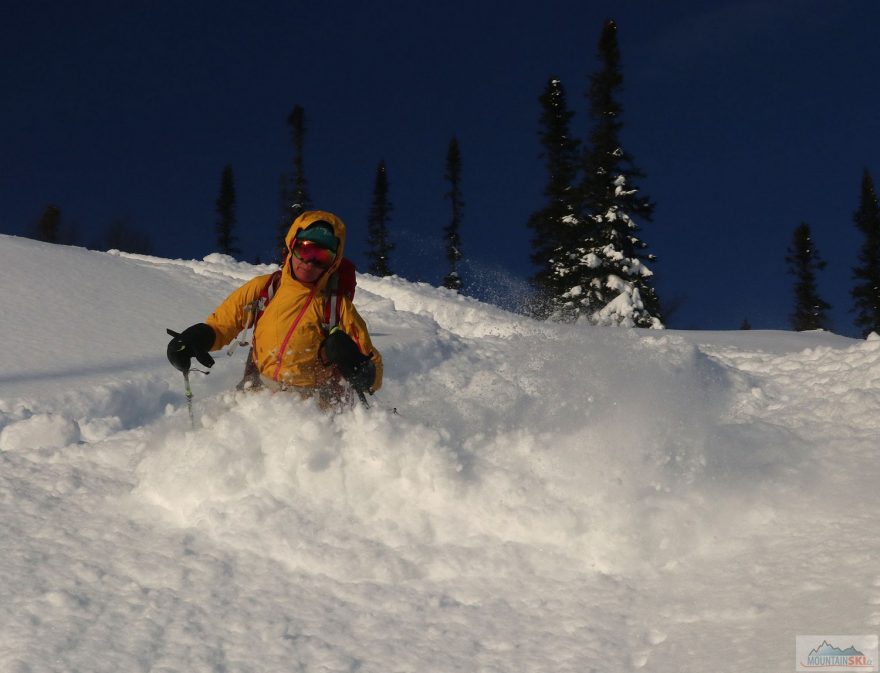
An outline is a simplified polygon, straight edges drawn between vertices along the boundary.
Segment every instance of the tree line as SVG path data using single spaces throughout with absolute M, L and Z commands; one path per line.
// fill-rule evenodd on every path
M 863 237 L 857 264 L 852 270 L 855 283 L 850 292 L 853 303 L 854 323 L 860 330 L 863 337 L 873 332 L 880 333 L 880 205 L 871 174 L 866 167 L 862 176 L 859 205 L 853 216 L 854 223 Z M 803 222 L 794 229 L 791 246 L 786 257 L 789 273 L 795 277 L 794 290 L 794 307 L 789 319 L 792 329 L 799 331 L 821 329 L 829 330 L 832 326 L 827 314 L 832 306 L 822 298 L 818 289 L 817 273 L 827 266 L 813 241 L 809 223 Z
M 390 196 L 388 172 L 384 159 L 380 159 L 375 172 L 372 195 L 367 217 L 367 273 L 382 277 L 393 275 L 392 254 L 395 248 L 391 233 L 393 206 Z M 282 174 L 280 180 L 280 193 L 281 213 L 279 230 L 277 234 L 276 257 L 280 259 L 284 255 L 285 238 L 290 225 L 291 209 L 294 205 L 305 210 L 311 209 L 313 204 L 305 171 L 304 151 L 306 132 L 305 109 L 297 104 L 288 117 L 287 122 L 293 147 L 292 172 Z M 451 202 L 450 219 L 443 232 L 448 268 L 442 284 L 449 289 L 460 290 L 462 285 L 458 267 L 462 257 L 460 230 L 464 204 L 461 189 L 461 155 L 457 139 L 454 135 L 449 141 L 444 178 L 449 184 L 449 190 L 445 195 Z M 222 230 L 232 226 L 233 222 L 226 220 Z
M 530 215 L 526 223 L 531 232 L 530 258 L 536 270 L 530 279 L 535 294 L 526 311 L 538 319 L 650 328 L 663 328 L 663 307 L 654 286 L 654 266 L 657 261 L 642 236 L 642 227 L 651 222 L 655 203 L 639 191 L 638 180 L 644 177 L 630 152 L 622 146 L 623 110 L 619 97 L 623 79 L 616 22 L 609 20 L 602 26 L 597 49 L 598 68 L 590 78 L 586 95 L 589 123 L 583 142 L 571 132 L 573 113 L 568 104 L 565 86 L 558 77 L 549 77 L 541 95 L 538 137 L 546 173 L 542 205 Z M 866 334 L 880 330 L 880 206 L 870 173 L 865 168 L 854 222 L 864 239 L 853 274 L 854 286 L 851 291 L 855 323 Z M 813 242 L 809 224 L 803 222 L 795 229 L 785 260 L 795 280 L 790 325 L 794 330 L 829 329 L 829 304 L 819 295 L 817 276 L 826 265 Z M 393 275 L 393 209 L 386 163 L 378 160 L 367 218 L 367 272 L 379 276 Z M 461 186 L 462 156 L 457 137 L 450 138 L 443 177 L 448 186 L 449 218 L 442 232 L 447 267 L 441 285 L 457 292 L 464 288 L 460 267 L 465 259 L 462 237 L 464 202 Z M 276 249 L 280 260 L 294 203 L 307 210 L 313 207 L 305 166 L 306 115 L 303 107 L 296 104 L 286 120 L 293 151 L 291 170 L 280 175 L 279 199 L 281 214 Z M 231 164 L 223 167 L 215 210 L 216 251 L 237 256 L 235 183 Z M 121 218 L 107 227 L 101 247 L 149 254 L 150 241 Z M 60 207 L 49 205 L 32 231 L 35 238 L 51 242 L 71 242 L 62 232 Z
M 111 220 L 100 233 L 88 241 L 82 241 L 76 224 L 64 220 L 60 206 L 53 203 L 46 206 L 38 219 L 30 224 L 25 233 L 27 237 L 50 243 L 69 245 L 84 244 L 89 248 L 101 250 L 115 249 L 137 254 L 152 254 L 152 244 L 149 236 L 135 227 L 127 216 L 119 216 Z

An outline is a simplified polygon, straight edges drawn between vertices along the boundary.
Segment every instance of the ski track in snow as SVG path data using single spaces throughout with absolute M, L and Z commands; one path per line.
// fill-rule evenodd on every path
M 369 411 L 359 408 L 329 420 L 310 405 L 275 394 L 233 395 L 245 349 L 219 359 L 210 376 L 193 379 L 198 427 L 190 430 L 179 374 L 164 363 L 165 327 L 180 328 L 204 318 L 238 283 L 267 270 L 213 255 L 200 262 L 87 252 L 2 236 L 0 243 L 4 287 L 33 282 L 35 270 L 51 266 L 63 280 L 47 290 L 44 310 L 36 314 L 18 293 L 4 293 L 4 315 L 15 315 L 0 377 L 0 670 L 18 673 L 90 671 L 618 671 L 791 670 L 794 635 L 814 633 L 874 633 L 880 624 L 875 455 L 880 437 L 880 340 L 857 341 L 826 334 L 646 332 L 540 324 L 447 292 L 397 279 L 360 276 L 357 302 L 387 363 L 386 384 Z M 92 311 L 69 308 L 90 292 L 102 298 Z M 60 313 L 66 320 L 60 343 L 49 325 Z M 34 350 L 44 355 L 36 367 L 20 355 Z

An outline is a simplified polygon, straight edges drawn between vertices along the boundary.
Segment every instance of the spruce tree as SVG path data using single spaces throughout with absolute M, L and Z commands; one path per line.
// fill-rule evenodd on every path
M 577 193 L 575 183 L 579 160 L 579 141 L 571 136 L 570 123 L 574 113 L 568 109 L 565 90 L 559 78 L 551 77 L 539 99 L 542 108 L 539 136 L 542 149 L 540 156 L 545 162 L 547 173 L 547 182 L 544 190 L 545 206 L 530 216 L 527 224 L 532 231 L 530 259 L 539 268 L 530 280 L 538 295 L 538 301 L 532 312 L 538 317 L 544 318 L 560 309 L 556 302 L 567 288 L 565 277 L 554 273 L 557 260 L 573 244 L 576 227 Z
M 449 223 L 444 229 L 444 238 L 446 246 L 446 257 L 449 264 L 449 271 L 443 280 L 443 286 L 457 291 L 461 289 L 462 283 L 458 268 L 458 264 L 463 256 L 461 249 L 460 227 L 463 215 L 464 204 L 461 192 L 461 155 L 457 140 L 454 136 L 450 141 L 447 153 L 445 179 L 449 182 L 450 190 L 444 195 L 451 201 L 451 218 Z
M 301 208 L 299 212 L 311 209 L 313 205 L 304 168 L 304 148 L 306 131 L 305 114 L 304 108 L 296 104 L 286 120 L 294 150 L 293 161 L 293 172 L 281 174 L 279 191 L 280 197 L 280 213 L 278 237 L 278 255 L 281 259 L 286 253 L 285 239 L 296 211 L 292 210 L 293 206 L 298 204 Z
M 59 243 L 61 224 L 61 213 L 60 208 L 56 205 L 50 204 L 44 210 L 36 227 L 36 237 L 38 240 L 50 243 Z
M 870 173 L 865 168 L 862 181 L 860 204 L 858 209 L 854 214 L 854 222 L 865 238 L 858 259 L 859 265 L 853 269 L 853 277 L 857 282 L 851 293 L 854 300 L 855 323 L 861 330 L 864 337 L 874 331 L 880 333 L 880 206 Z
M 801 223 L 794 231 L 792 243 L 786 258 L 790 273 L 796 277 L 794 288 L 794 309 L 790 317 L 792 329 L 799 331 L 822 329 L 829 329 L 829 324 L 826 312 L 832 307 L 819 296 L 816 281 L 816 272 L 824 269 L 826 265 L 812 241 L 810 228 L 807 223 Z
M 312 201 L 309 193 L 308 182 L 305 176 L 304 163 L 304 146 L 306 129 L 304 108 L 297 104 L 290 114 L 287 121 L 291 136 L 291 140 L 294 147 L 294 170 L 291 182 L 291 204 L 295 203 L 300 205 L 304 211 L 312 208 Z
M 593 125 L 589 138 L 589 145 L 582 158 L 583 177 L 580 189 L 579 211 L 576 215 L 576 242 L 554 261 L 554 274 L 567 289 L 561 294 L 563 319 L 588 319 L 597 324 L 662 328 L 658 298 L 650 280 L 653 273 L 645 262 L 654 260 L 655 256 L 645 253 L 646 244 L 639 236 L 640 228 L 636 220 L 650 222 L 654 206 L 649 198 L 639 195 L 633 180 L 642 176 L 631 156 L 622 147 L 619 136 L 622 129 L 622 107 L 616 96 L 623 83 L 615 22 L 609 20 L 603 28 L 599 42 L 598 54 L 602 67 L 592 78 L 588 98 Z
M 236 223 L 236 199 L 232 166 L 227 164 L 222 171 L 220 190 L 216 203 L 217 222 L 216 220 L 217 245 L 218 251 L 224 254 L 232 256 L 241 252 L 234 244 L 236 238 L 233 233 Z
M 392 275 L 389 256 L 394 247 L 390 240 L 388 229 L 392 207 L 389 198 L 389 186 L 384 159 L 378 163 L 374 185 L 373 198 L 368 217 L 368 247 L 367 256 L 369 261 L 368 268 L 369 273 L 379 276 L 387 276 Z

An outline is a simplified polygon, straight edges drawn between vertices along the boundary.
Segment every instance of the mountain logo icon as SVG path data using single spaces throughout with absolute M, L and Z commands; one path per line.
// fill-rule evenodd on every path
M 833 646 L 826 641 L 823 640 L 822 644 L 817 648 L 812 650 L 807 657 L 820 656 L 839 656 L 843 657 L 854 656 L 864 656 L 864 654 L 851 645 L 845 650 L 841 650 L 838 648 Z

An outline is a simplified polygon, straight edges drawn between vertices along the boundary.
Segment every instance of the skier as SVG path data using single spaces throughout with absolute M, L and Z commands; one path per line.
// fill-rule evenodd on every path
M 208 368 L 215 362 L 208 352 L 229 345 L 245 328 L 253 328 L 250 369 L 240 387 L 297 392 L 304 398 L 316 398 L 322 408 L 339 407 L 353 402 L 352 388 L 366 404 L 364 394 L 376 392 L 382 384 L 382 357 L 372 344 L 366 325 L 349 297 L 331 287 L 339 281 L 334 276 L 342 263 L 345 243 L 345 224 L 335 215 L 325 211 L 305 211 L 294 220 L 285 239 L 287 254 L 280 273 L 258 276 L 234 291 L 205 321 L 174 335 L 167 349 L 168 359 L 175 368 L 187 374 L 193 357 Z M 334 302 L 333 318 L 327 319 L 329 302 Z

